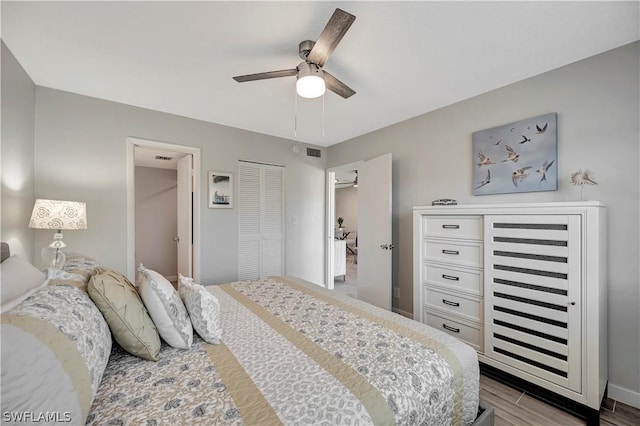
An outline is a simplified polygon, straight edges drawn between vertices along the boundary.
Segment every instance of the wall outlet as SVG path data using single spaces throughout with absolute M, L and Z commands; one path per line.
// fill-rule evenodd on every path
M 400 297 L 400 291 L 399 287 L 394 287 L 393 290 L 393 297 L 397 299 L 401 298 Z

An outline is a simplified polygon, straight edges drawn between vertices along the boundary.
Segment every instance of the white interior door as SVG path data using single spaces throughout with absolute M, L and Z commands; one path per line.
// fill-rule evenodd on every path
M 193 277 L 192 258 L 192 199 L 192 176 L 193 160 L 192 155 L 187 155 L 178 161 L 177 168 L 177 178 L 178 182 L 177 187 L 177 233 L 178 273 L 188 277 Z
M 358 168 L 359 185 L 358 190 L 358 279 L 357 290 L 358 298 L 384 309 L 391 310 L 392 304 L 392 173 L 392 157 L 390 153 L 364 162 Z

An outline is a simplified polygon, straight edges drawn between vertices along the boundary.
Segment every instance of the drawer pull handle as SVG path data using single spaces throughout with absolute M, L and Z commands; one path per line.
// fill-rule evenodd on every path
M 460 225 L 450 225 L 444 224 L 443 223 L 442 228 L 447 229 L 459 229 L 460 227 Z
M 447 325 L 443 323 L 443 328 L 445 329 L 456 333 L 460 333 L 460 329 L 459 328 L 455 328 L 448 326 Z
M 442 252 L 444 254 L 455 255 L 459 255 L 459 251 L 453 250 L 449 250 L 443 249 Z
M 443 278 L 448 280 L 459 281 L 459 277 L 443 274 L 442 277 Z
M 446 300 L 447 299 L 442 299 L 442 303 L 447 305 L 455 307 L 459 307 L 461 305 L 457 302 L 454 302 Z

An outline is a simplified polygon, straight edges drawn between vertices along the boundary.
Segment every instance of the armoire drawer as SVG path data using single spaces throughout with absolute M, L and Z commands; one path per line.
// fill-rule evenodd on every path
M 423 276 L 427 283 L 450 288 L 457 291 L 461 291 L 480 296 L 483 296 L 482 271 L 478 270 L 458 268 L 452 268 L 427 262 L 423 263 Z
M 425 316 L 427 325 L 444 332 L 465 342 L 472 346 L 479 352 L 483 352 L 483 328 L 479 326 L 475 327 L 434 314 L 425 309 Z
M 472 243 L 452 241 L 428 239 L 424 239 L 423 242 L 424 245 L 423 250 L 426 259 L 435 261 L 458 264 L 461 265 L 482 268 L 483 248 L 482 243 Z
M 435 309 L 448 312 L 452 314 L 464 317 L 469 320 L 481 323 L 484 321 L 483 315 L 481 299 L 477 298 L 459 296 L 437 290 L 433 288 L 424 287 L 424 295 L 425 305 L 429 308 L 435 308 Z
M 452 215 L 450 216 L 423 216 L 423 224 L 424 236 L 440 237 L 445 238 L 456 238 L 465 239 L 482 240 L 483 230 L 483 221 L 481 216 L 470 216 L 462 215 L 458 216 Z

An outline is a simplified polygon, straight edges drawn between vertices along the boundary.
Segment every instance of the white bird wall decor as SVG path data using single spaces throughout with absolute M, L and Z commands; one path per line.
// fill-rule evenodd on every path
M 576 172 L 571 174 L 571 183 L 574 185 L 579 185 L 581 186 L 587 184 L 591 185 L 595 185 L 599 184 L 593 179 L 593 172 L 588 169 L 584 170 L 580 169 L 580 170 Z
M 584 171 L 581 169 L 576 172 L 572 173 L 570 178 L 573 185 L 580 186 L 581 190 L 581 202 L 583 199 L 583 193 L 584 185 L 599 185 L 594 179 L 592 170 L 586 169 Z

